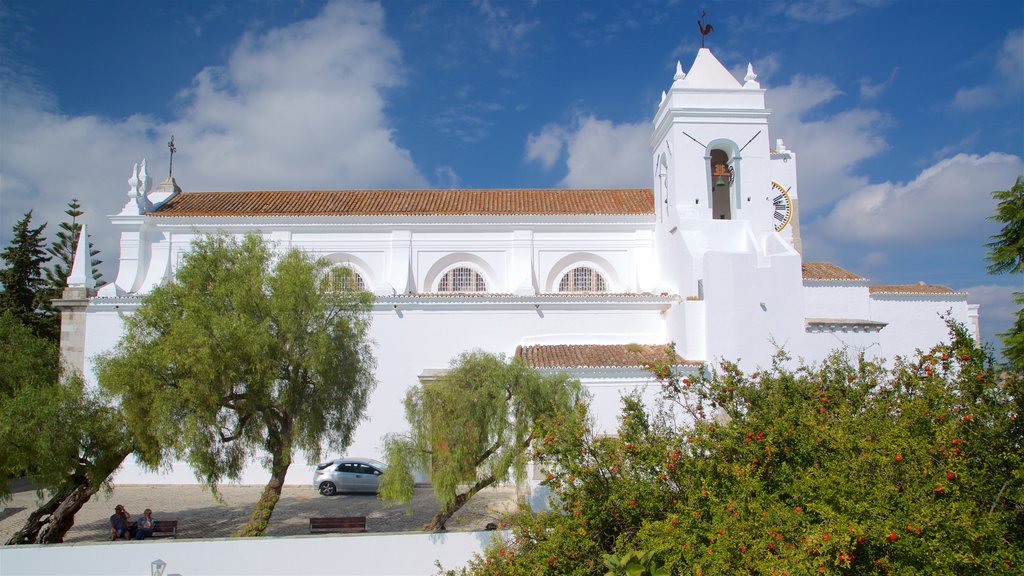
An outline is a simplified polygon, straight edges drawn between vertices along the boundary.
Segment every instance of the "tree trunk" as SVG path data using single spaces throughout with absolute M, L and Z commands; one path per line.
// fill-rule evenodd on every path
M 74 525 L 75 514 L 87 503 L 99 488 L 99 482 L 94 486 L 87 482 L 74 488 L 61 502 L 46 524 L 42 527 L 35 543 L 47 544 L 62 543 L 65 535 Z
M 272 454 L 271 477 L 254 508 L 249 520 L 235 535 L 244 537 L 249 536 L 263 536 L 265 532 L 274 509 L 280 498 L 287 472 L 290 465 L 290 456 L 284 449 L 276 449 Z
M 85 476 L 76 476 L 72 487 L 64 490 L 54 496 L 30 515 L 22 529 L 17 532 L 7 541 L 7 545 L 18 544 L 43 544 L 62 543 L 65 535 L 74 525 L 74 516 L 89 500 L 98 489 L 98 485 L 93 487 Z
M 479 481 L 475 484 L 466 492 L 456 495 L 454 500 L 443 508 L 433 517 L 431 521 L 422 527 L 422 531 L 435 532 L 446 531 L 446 522 L 474 496 L 479 491 L 495 482 L 495 476 L 490 476 Z
M 125 449 L 119 453 L 115 452 L 109 461 L 105 461 L 97 466 L 107 466 L 94 474 L 88 473 L 77 473 L 70 476 L 68 485 L 30 515 L 22 529 L 16 533 L 7 541 L 7 545 L 36 543 L 41 544 L 61 543 L 66 534 L 74 525 L 74 516 L 91 498 L 97 492 L 104 482 L 121 464 L 126 457 L 130 454 L 131 450 Z
M 37 508 L 29 517 L 21 529 L 10 537 L 6 544 L 7 545 L 30 544 L 35 543 L 38 535 L 43 526 L 48 522 L 49 518 L 62 502 L 71 492 L 74 488 L 68 488 L 52 496 L 48 501 Z

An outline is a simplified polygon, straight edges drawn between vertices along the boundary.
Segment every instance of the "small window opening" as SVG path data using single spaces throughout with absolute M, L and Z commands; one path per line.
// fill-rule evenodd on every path
M 559 284 L 559 292 L 607 292 L 607 285 L 605 279 L 599 272 L 592 268 L 588 267 L 578 267 L 571 270 L 564 275 Z
M 484 292 L 487 290 L 485 280 L 479 273 L 472 269 L 467 267 L 459 267 L 448 271 L 441 279 L 438 285 L 438 292 Z

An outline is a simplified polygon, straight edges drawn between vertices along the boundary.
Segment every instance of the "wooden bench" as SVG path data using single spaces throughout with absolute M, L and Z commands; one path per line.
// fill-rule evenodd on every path
M 171 537 L 176 538 L 177 532 L 178 520 L 155 520 L 154 525 L 153 532 L 151 536 L 153 538 Z
M 309 519 L 309 532 L 312 534 L 335 533 L 351 533 L 366 532 L 366 517 L 360 516 L 355 517 L 313 517 Z

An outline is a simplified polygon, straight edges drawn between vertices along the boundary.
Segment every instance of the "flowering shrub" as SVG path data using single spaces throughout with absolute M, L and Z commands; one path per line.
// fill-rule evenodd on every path
M 885 369 L 869 361 L 850 362 L 837 353 L 818 366 L 786 369 L 788 358 L 780 355 L 769 369 L 747 375 L 728 362 L 706 375 L 686 380 L 658 369 L 666 400 L 661 409 L 647 410 L 637 397 L 625 397 L 618 437 L 596 438 L 587 427 L 573 424 L 534 444 L 534 457 L 545 467 L 557 510 L 539 513 L 524 512 L 510 517 L 513 539 L 491 547 L 465 571 L 474 574 L 605 574 L 604 554 L 650 553 L 651 562 L 673 574 L 787 574 L 1021 573 L 1024 562 L 1024 468 L 1022 464 L 1021 378 L 1016 375 L 997 375 L 988 356 L 959 325 L 951 325 L 951 342 Z M 690 414 L 692 421 L 680 423 L 670 408 Z

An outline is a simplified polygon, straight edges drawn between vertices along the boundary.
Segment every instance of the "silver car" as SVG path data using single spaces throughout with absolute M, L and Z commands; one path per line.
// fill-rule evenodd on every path
M 386 470 L 386 464 L 377 460 L 365 458 L 343 458 L 319 464 L 316 468 L 313 477 L 313 485 L 322 495 L 329 496 L 341 492 L 377 492 L 383 475 Z

